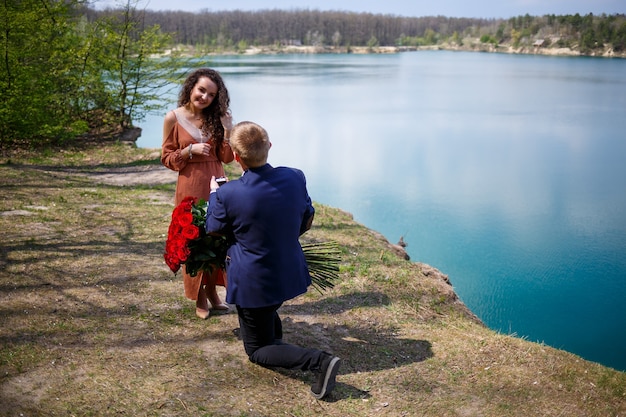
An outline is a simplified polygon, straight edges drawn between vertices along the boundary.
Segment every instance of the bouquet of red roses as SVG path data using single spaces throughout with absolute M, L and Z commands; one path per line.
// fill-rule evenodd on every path
M 210 235 L 205 232 L 206 212 L 207 205 L 206 201 L 192 197 L 187 197 L 174 209 L 168 232 L 164 256 L 166 264 L 175 274 L 184 264 L 189 275 L 195 276 L 202 271 L 210 271 L 216 268 L 225 268 L 224 264 L 228 247 L 230 243 L 226 237 L 218 235 Z M 335 242 L 312 242 L 301 245 L 309 270 L 313 287 L 320 292 L 325 289 L 333 287 L 339 271 L 340 251 Z
M 174 210 L 168 232 L 164 256 L 166 264 L 175 273 L 180 269 L 181 265 L 185 265 L 187 273 L 192 276 L 196 276 L 201 271 L 209 271 L 215 268 L 223 268 L 228 244 L 226 237 L 206 234 L 204 228 L 206 216 L 206 201 L 192 197 L 186 197 Z

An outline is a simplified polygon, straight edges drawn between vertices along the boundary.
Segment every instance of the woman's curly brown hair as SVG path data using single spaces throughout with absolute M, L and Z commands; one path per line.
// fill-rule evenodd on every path
M 218 149 L 222 143 L 224 136 L 224 129 L 221 122 L 221 118 L 229 112 L 230 99 L 228 91 L 219 72 L 209 68 L 201 68 L 192 72 L 186 79 L 179 94 L 178 102 L 178 106 L 186 106 L 190 101 L 191 91 L 201 77 L 207 77 L 217 85 L 217 94 L 211 104 L 203 110 L 203 121 L 202 130 L 204 134 L 211 137 L 215 142 Z

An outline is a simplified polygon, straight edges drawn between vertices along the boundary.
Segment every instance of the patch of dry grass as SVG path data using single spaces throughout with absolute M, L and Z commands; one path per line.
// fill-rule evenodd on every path
M 172 207 L 173 184 L 119 182 L 136 171 L 130 167 L 158 167 L 158 153 L 116 144 L 101 147 L 6 157 L 0 168 L 2 195 L 0 216 L 3 238 L 0 247 L 0 414 L 8 416 L 70 415 L 81 416 L 318 416 L 618 416 L 626 414 L 626 374 L 588 362 L 571 354 L 487 329 L 461 304 L 442 274 L 426 265 L 399 260 L 383 237 L 353 221 L 350 214 L 318 204 L 315 224 L 305 240 L 337 240 L 342 250 L 341 283 L 322 295 L 313 290 L 281 308 L 287 341 L 333 351 L 343 359 L 336 389 L 328 400 L 317 401 L 308 393 L 312 377 L 306 373 L 264 369 L 250 363 L 233 331 L 238 327 L 236 315 L 215 316 L 204 322 L 194 316 L 194 303 L 183 298 L 182 283 L 166 267 L 161 256 Z M 118 181 L 102 180 L 113 172 Z

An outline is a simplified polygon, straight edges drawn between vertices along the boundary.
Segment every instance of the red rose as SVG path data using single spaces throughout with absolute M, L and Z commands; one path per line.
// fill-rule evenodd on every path
M 176 273 L 180 268 L 180 262 L 174 257 L 167 252 L 164 255 L 165 261 L 168 266 L 172 272 Z
M 181 263 L 184 263 L 186 261 L 190 254 L 190 252 L 189 248 L 185 245 L 184 246 L 176 247 L 174 252 L 176 257 L 181 260 Z
M 200 236 L 200 232 L 198 227 L 193 225 L 194 224 L 190 224 L 182 229 L 182 233 L 181 231 L 182 236 L 189 240 L 193 240 L 199 237 Z
M 194 204 L 196 199 L 193 197 L 186 197 L 174 210 L 172 214 L 172 219 L 174 219 L 178 217 L 183 213 L 190 213 L 193 205 Z
M 177 220 L 178 224 L 184 228 L 187 226 L 192 225 L 193 221 L 193 216 L 190 211 L 188 211 L 180 214 L 177 218 Z
M 187 240 L 182 234 L 178 234 L 173 236 L 170 240 L 172 249 L 175 251 L 176 250 L 187 245 Z
M 168 240 L 181 233 L 182 228 L 178 222 L 173 220 L 168 230 Z
M 194 197 L 187 197 L 182 200 L 180 204 L 176 207 L 175 212 L 190 212 L 192 207 L 195 203 L 197 199 Z

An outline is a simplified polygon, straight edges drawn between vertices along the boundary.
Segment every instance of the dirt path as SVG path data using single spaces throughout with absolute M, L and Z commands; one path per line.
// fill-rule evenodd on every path
M 147 185 L 166 184 L 176 182 L 178 173 L 159 165 L 149 165 L 145 166 L 121 167 L 106 168 L 106 170 L 81 174 L 92 178 L 101 183 L 113 185 L 118 185 L 131 186 L 144 184 Z

